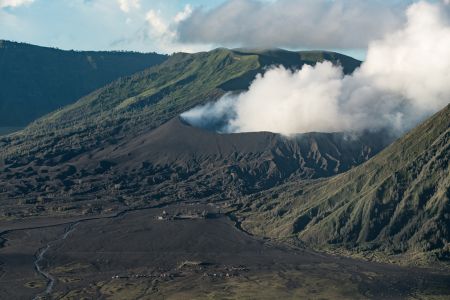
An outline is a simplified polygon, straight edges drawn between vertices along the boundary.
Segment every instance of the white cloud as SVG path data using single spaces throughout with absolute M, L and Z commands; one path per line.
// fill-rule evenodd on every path
M 190 15 L 192 11 L 191 5 L 186 5 L 183 10 L 176 13 L 174 17 L 166 19 L 163 17 L 161 11 L 149 10 L 146 14 L 146 18 L 147 30 L 140 36 L 146 39 L 150 38 L 157 46 L 156 50 L 167 53 L 178 52 L 196 52 L 204 49 L 205 45 L 193 45 L 189 43 L 179 43 L 176 29 L 176 25 Z
M 233 131 L 270 131 L 288 134 L 300 132 L 318 131 L 325 132 L 334 131 L 336 125 L 343 126 L 335 123 L 342 121 L 339 117 L 338 98 L 342 88 L 342 73 L 340 69 L 333 67 L 331 63 L 325 62 L 314 67 L 306 66 L 300 71 L 293 73 L 281 67 L 270 70 L 263 76 L 258 76 L 251 86 L 249 91 L 240 95 L 236 103 L 236 118 L 231 120 L 230 126 Z
M 396 1 L 324 0 L 282 0 L 268 1 L 246 0 L 227 0 L 224 4 L 209 10 L 198 8 L 193 11 L 190 16 L 180 23 L 177 30 L 181 41 L 193 43 L 211 43 L 232 46 L 259 47 L 320 48 L 338 48 L 345 49 L 366 47 L 368 42 L 375 38 L 380 38 L 386 32 L 398 27 L 403 20 L 402 12 L 405 6 Z
M 158 12 L 154 10 L 151 10 L 147 12 L 146 16 L 146 20 L 154 37 L 161 37 L 159 38 L 165 37 L 169 38 L 173 37 L 174 33 L 169 30 L 169 27 L 160 15 L 160 12 Z
M 223 97 L 214 103 L 210 102 L 204 105 L 196 107 L 182 114 L 182 117 L 187 120 L 193 125 L 197 127 L 210 129 L 220 131 L 227 131 L 227 123 L 229 119 L 235 118 L 235 109 L 234 109 L 237 99 L 234 97 L 228 95 Z
M 126 13 L 130 12 L 131 9 L 136 9 L 140 8 L 140 0 L 117 0 L 118 3 L 121 10 Z
M 228 131 L 271 131 L 288 135 L 301 132 L 318 131 L 324 132 L 374 130 L 387 128 L 399 133 L 411 128 L 426 117 L 442 108 L 450 102 L 450 39 L 450 27 L 448 13 L 441 5 L 419 2 L 409 7 L 407 11 L 407 22 L 402 28 L 386 35 L 383 39 L 370 43 L 366 62 L 351 75 L 344 76 L 341 69 L 328 62 L 320 63 L 314 67 L 306 66 L 294 72 L 278 66 L 257 77 L 250 87 L 248 91 L 237 96 L 233 103 L 234 116 L 228 123 Z M 198 111 L 190 119 L 198 123 L 197 117 L 203 114 Z M 215 111 L 215 107 L 208 107 L 208 111 Z M 220 104 L 218 111 L 224 106 Z
M 28 5 L 34 2 L 34 0 L 0 0 L 0 8 L 12 7 L 12 8 L 21 6 Z
M 175 23 L 179 23 L 185 20 L 189 17 L 190 17 L 193 11 L 192 6 L 189 4 L 187 4 L 184 9 L 184 10 L 179 12 L 175 15 L 174 20 Z
M 376 87 L 382 90 L 403 95 L 416 107 L 422 109 L 436 110 L 441 107 L 443 102 L 449 103 L 450 99 L 450 55 L 450 33 L 449 14 L 439 6 L 421 2 L 411 6 L 407 11 L 408 21 L 406 27 L 388 35 L 382 40 L 371 43 L 367 56 L 367 60 L 361 69 L 362 76 L 370 78 Z
M 177 35 L 177 33 L 174 27 L 176 24 L 184 20 L 189 17 L 192 12 L 192 8 L 189 4 L 184 7 L 184 10 L 177 12 L 171 21 L 170 18 L 167 22 L 161 15 L 161 11 L 149 10 L 146 15 L 146 20 L 154 37 L 163 37 L 172 41 L 175 42 L 174 40 Z

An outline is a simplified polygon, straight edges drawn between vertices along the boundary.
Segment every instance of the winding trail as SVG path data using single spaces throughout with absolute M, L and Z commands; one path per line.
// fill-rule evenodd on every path
M 46 253 L 51 247 L 53 245 L 59 241 L 65 240 L 76 228 L 76 226 L 81 222 L 75 222 L 70 224 L 66 228 L 62 236 L 59 238 L 48 243 L 45 247 L 38 250 L 34 264 L 36 271 L 45 278 L 47 279 L 47 284 L 46 288 L 44 292 L 40 293 L 33 298 L 33 300 L 38 300 L 43 296 L 48 295 L 51 293 L 56 280 L 50 273 L 43 270 L 41 266 L 40 267 L 40 262 L 43 260 Z
M 38 294 L 37 296 L 32 299 L 35 300 L 39 299 L 41 295 L 50 293 L 53 287 L 55 280 L 49 273 L 43 270 L 39 264 L 43 259 L 45 254 L 50 248 L 50 244 L 47 244 L 47 246 L 38 250 L 37 258 L 34 263 L 35 268 L 37 272 L 47 279 L 47 283 L 46 290 L 42 293 Z

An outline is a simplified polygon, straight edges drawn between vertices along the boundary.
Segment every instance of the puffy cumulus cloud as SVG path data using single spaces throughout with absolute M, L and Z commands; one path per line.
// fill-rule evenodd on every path
M 140 0 L 117 0 L 119 7 L 122 11 L 126 13 L 130 12 L 131 9 L 136 9 L 140 8 Z
M 142 42 L 150 41 L 154 44 L 157 51 L 168 53 L 177 52 L 195 52 L 205 50 L 205 45 L 195 45 L 188 43 L 180 43 L 176 29 L 177 24 L 189 17 L 192 12 L 192 7 L 188 4 L 180 11 L 170 18 L 163 18 L 161 11 L 152 9 L 147 12 L 145 18 L 146 24 L 133 37 L 120 41 L 122 42 L 126 41 L 128 43 L 138 40 Z
M 10 7 L 12 8 L 30 4 L 34 2 L 34 0 L 0 0 L 0 8 L 5 8 Z
M 172 43 L 176 42 L 177 33 L 174 27 L 175 25 L 189 17 L 192 12 L 192 7 L 188 3 L 183 10 L 178 12 L 172 19 L 167 21 L 162 18 L 160 11 L 150 10 L 147 12 L 146 17 L 147 24 L 149 25 L 150 33 L 153 37 L 160 38 L 164 38 L 171 41 Z
M 405 28 L 387 35 L 383 40 L 372 42 L 368 50 L 367 59 L 361 69 L 359 77 L 368 78 L 373 85 L 380 90 L 401 95 L 408 99 L 411 105 L 421 110 L 437 110 L 450 101 L 450 55 L 450 20 L 448 12 L 439 5 L 433 5 L 425 2 L 421 2 L 411 6 L 407 12 L 408 20 Z
M 194 9 L 191 15 L 178 25 L 178 30 L 181 42 L 202 43 L 211 43 L 223 45 L 261 47 L 284 47 L 297 48 L 301 47 L 314 48 L 338 48 L 345 49 L 366 47 L 370 39 L 381 37 L 384 33 L 397 27 L 402 21 L 402 13 L 405 5 L 400 1 L 387 1 L 371 0 L 367 1 L 353 0 L 276 0 L 272 1 L 250 0 L 228 0 L 223 4 L 209 10 L 201 8 Z
M 175 23 L 179 23 L 185 20 L 190 17 L 193 11 L 192 6 L 189 4 L 188 4 L 183 8 L 185 9 L 179 12 L 175 15 L 174 20 Z
M 175 33 L 173 32 L 169 29 L 169 25 L 165 23 L 164 19 L 160 16 L 160 12 L 153 10 L 151 10 L 147 12 L 146 16 L 146 20 L 150 28 L 151 34 L 155 37 L 167 37 L 171 39 L 174 37 Z
M 292 72 L 281 67 L 275 68 L 267 72 L 264 76 L 260 75 L 255 79 L 248 92 L 240 95 L 235 103 L 236 117 L 230 121 L 228 130 L 235 131 L 270 131 L 288 134 L 311 131 L 319 131 L 324 132 L 333 131 L 337 127 L 343 127 L 341 123 L 338 99 L 342 88 L 342 72 L 340 68 L 334 67 L 328 61 L 312 67 L 308 66 L 303 67 L 301 71 Z
M 448 12 L 442 5 L 419 2 L 409 7 L 406 14 L 407 20 L 405 25 L 381 39 L 370 43 L 366 61 L 351 75 L 344 76 L 340 67 L 327 62 L 320 63 L 313 67 L 307 66 L 294 72 L 280 67 L 275 67 L 269 70 L 263 75 L 258 75 L 247 91 L 234 98 L 231 109 L 233 113 L 222 129 L 235 132 L 248 131 L 270 131 L 290 135 L 296 133 L 315 131 L 329 132 L 336 131 L 353 131 L 391 129 L 398 134 L 414 126 L 426 117 L 442 108 L 450 102 L 450 38 L 450 29 Z M 193 116 L 188 113 L 182 116 L 188 121 L 199 123 L 198 119 L 204 114 L 198 110 Z M 223 110 L 222 105 L 217 109 L 213 106 L 208 106 L 208 114 L 220 114 Z

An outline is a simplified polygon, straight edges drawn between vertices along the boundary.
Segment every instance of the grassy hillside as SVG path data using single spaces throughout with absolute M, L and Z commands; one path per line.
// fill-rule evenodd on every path
M 303 178 L 309 178 L 321 174 L 330 175 L 340 172 L 365 160 L 379 150 L 380 145 L 372 146 L 365 142 L 346 148 L 351 155 L 345 159 L 336 149 L 341 147 L 339 140 L 334 141 L 332 135 L 319 137 L 320 150 L 309 146 L 309 140 L 300 148 L 277 149 L 269 140 L 255 151 L 247 151 L 246 157 L 235 155 L 239 148 L 225 154 L 216 146 L 221 138 L 215 138 L 210 153 L 201 147 L 194 152 L 199 152 L 195 159 L 163 161 L 162 156 L 171 154 L 164 151 L 156 153 L 153 130 L 194 106 L 216 99 L 228 91 L 235 91 L 248 87 L 257 72 L 263 72 L 268 65 L 289 63 L 290 68 L 297 68 L 305 64 L 314 64 L 325 56 L 334 57 L 333 62 L 350 61 L 349 70 L 353 70 L 360 64 L 356 60 L 334 53 L 272 51 L 245 53 L 224 49 L 194 54 L 175 54 L 163 63 L 130 76 L 122 78 L 84 97 L 77 102 L 37 120 L 21 132 L 0 139 L 0 199 L 3 205 L 2 213 L 6 214 L 6 208 L 37 212 L 42 209 L 41 204 L 56 203 L 56 199 L 70 203 L 98 198 L 100 202 L 119 201 L 116 193 L 139 195 L 146 201 L 155 201 L 162 198 L 183 199 L 184 195 L 204 197 L 234 190 L 243 191 L 272 186 L 293 174 L 296 170 L 278 170 L 278 166 L 285 168 L 287 159 L 296 163 Z M 183 143 L 189 145 L 190 129 L 184 137 L 177 129 L 166 137 L 179 136 L 174 149 Z M 230 172 L 238 172 L 240 177 L 224 186 L 221 181 L 230 177 Z M 127 205 L 139 202 L 137 197 L 128 197 Z M 297 158 L 289 157 L 289 153 L 298 153 Z M 267 168 L 273 168 L 271 174 L 266 174 Z M 17 202 L 24 203 L 23 207 L 18 207 Z M 199 139 L 199 146 L 205 139 Z M 311 163 L 304 163 L 302 157 Z M 265 60 L 270 57 L 270 64 Z
M 54 110 L 74 102 L 82 96 L 97 89 L 122 76 L 129 75 L 162 62 L 168 57 L 154 53 L 147 54 L 127 52 L 90 52 L 68 51 L 0 40 L 0 101 L 0 127 L 23 126 L 40 117 Z
M 281 237 L 297 237 L 320 248 L 344 247 L 363 254 L 367 251 L 377 250 L 382 255 L 392 255 L 406 253 L 409 261 L 413 262 L 423 258 L 446 260 L 450 259 L 450 169 L 449 165 L 450 151 L 450 105 L 437 114 L 367 162 L 347 172 L 328 179 L 308 183 L 294 182 L 277 188 L 266 194 L 257 196 L 246 204 L 243 225 L 247 230 L 263 235 Z
M 247 88 L 258 72 L 263 72 L 266 66 L 277 64 L 288 64 L 292 68 L 297 68 L 305 64 L 314 64 L 328 56 L 335 63 L 345 62 L 345 70 L 353 71 L 361 62 L 337 53 L 272 51 L 265 51 L 254 53 L 245 53 L 224 49 L 218 49 L 213 51 L 194 54 L 177 53 L 173 55 L 164 63 L 131 76 L 121 78 L 110 84 L 84 97 L 73 104 L 37 120 L 22 132 L 12 137 L 0 140 L 1 158 L 7 158 L 25 163 L 35 155 L 40 156 L 50 153 L 77 149 L 85 151 L 96 147 L 100 141 L 118 139 L 153 129 L 183 112 L 195 106 L 218 98 L 228 91 L 241 90 Z M 272 58 L 268 62 L 267 57 Z

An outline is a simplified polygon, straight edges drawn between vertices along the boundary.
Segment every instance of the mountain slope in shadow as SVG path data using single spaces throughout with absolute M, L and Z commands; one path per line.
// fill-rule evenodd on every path
M 129 75 L 161 63 L 166 60 L 168 56 L 152 53 L 120 52 L 70 51 L 0 40 L 0 98 L 0 127 L 14 127 L 24 126 L 48 113 L 73 103 L 81 97 L 120 77 Z

